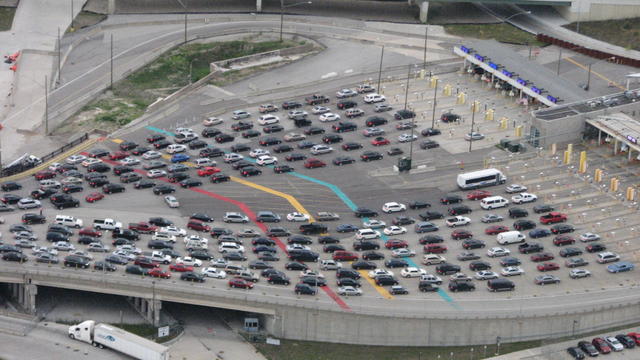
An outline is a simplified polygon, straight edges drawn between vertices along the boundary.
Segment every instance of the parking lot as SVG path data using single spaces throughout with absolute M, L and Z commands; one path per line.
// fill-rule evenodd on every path
M 488 258 L 487 249 L 497 246 L 496 235 L 485 235 L 485 229 L 492 225 L 505 225 L 512 231 L 514 219 L 509 218 L 508 211 L 515 206 L 487 211 L 455 186 L 455 173 L 444 174 L 429 172 L 378 177 L 368 174 L 392 172 L 398 157 L 409 154 L 410 143 L 399 143 L 398 137 L 410 129 L 398 130 L 395 125 L 411 120 L 393 120 L 393 114 L 404 106 L 402 81 L 386 82 L 382 91 L 393 110 L 376 113 L 373 104 L 363 104 L 361 95 L 352 98 L 365 113 L 361 117 L 346 119 L 344 110 L 336 110 L 336 94 L 327 94 L 331 102 L 322 105 L 341 116 L 341 121 L 357 123 L 357 131 L 340 133 L 341 141 L 327 145 L 334 149 L 330 153 L 313 155 L 308 148 L 298 148 L 303 141 L 282 141 L 284 135 L 293 132 L 303 134 L 310 126 L 297 128 L 284 109 L 271 113 L 279 117 L 282 131 L 266 134 L 256 120 L 260 115 L 257 107 L 245 108 L 252 116 L 233 121 L 230 113 L 219 115 L 223 122 L 210 127 L 235 137 L 233 142 L 219 143 L 213 138 L 200 137 L 208 148 L 220 148 L 226 153 L 231 152 L 231 146 L 246 144 L 248 149 L 239 153 L 248 161 L 255 162 L 248 151 L 259 148 L 269 150 L 277 159 L 277 164 L 292 166 L 292 172 L 275 173 L 272 165 L 256 166 L 263 174 L 245 177 L 221 156 L 212 157 L 216 167 L 231 177 L 228 182 L 212 183 L 209 176 L 198 177 L 195 163 L 201 149 L 186 149 L 186 175 L 202 181 L 201 185 L 185 189 L 172 183 L 180 207 L 169 208 L 161 195 L 154 195 L 151 188 L 135 189 L 132 183 L 124 184 L 126 192 L 108 195 L 94 203 L 87 203 L 84 198 L 94 191 L 84 180 L 82 192 L 70 194 L 81 201 L 81 207 L 61 210 L 53 209 L 48 200 L 42 200 L 47 224 L 31 226 L 38 238 L 33 245 L 50 246 L 45 239 L 46 228 L 58 213 L 82 218 L 85 225 L 91 225 L 93 219 L 112 218 L 126 225 L 158 216 L 167 218 L 180 228 L 185 228 L 192 213 L 205 213 L 216 219 L 208 226 L 226 228 L 235 234 L 247 228 L 262 233 L 271 226 L 280 226 L 297 235 L 300 223 L 286 221 L 287 213 L 298 212 L 315 216 L 321 211 L 336 212 L 341 219 L 322 223 L 328 226 L 328 235 L 338 238 L 346 251 L 353 251 L 354 233 L 338 233 L 336 229 L 339 224 L 352 224 L 360 228 L 371 218 L 355 218 L 353 211 L 358 207 L 365 207 L 379 212 L 376 218 L 390 227 L 395 216 L 402 215 L 421 221 L 419 215 L 426 210 L 443 213 L 444 219 L 431 220 L 439 229 L 436 233 L 416 234 L 412 224 L 403 225 L 407 230 L 406 234 L 384 235 L 378 241 L 384 260 L 372 260 L 378 268 L 385 268 L 384 261 L 392 258 L 392 250 L 382 245 L 392 239 L 404 240 L 416 256 L 405 259 L 408 265 L 422 268 L 436 276 L 435 265 L 422 265 L 423 246 L 418 240 L 424 235 L 442 236 L 446 261 L 460 266 L 462 272 L 473 277 L 476 272 L 469 268 L 471 261 L 458 260 L 464 241 L 451 239 L 452 229 L 445 225 L 448 210 L 455 205 L 441 204 L 440 199 L 449 193 L 460 195 L 471 209 L 470 224 L 459 228 L 472 232 L 473 238 L 484 242 L 483 248 L 470 249 L 496 273 L 501 273 L 501 257 Z M 505 194 L 506 185 L 522 184 L 539 200 L 517 206 L 528 210 L 527 219 L 534 221 L 537 228 L 549 228 L 553 225 L 541 225 L 532 208 L 546 203 L 567 216 L 575 231 L 567 235 L 577 238 L 587 232 L 598 233 L 606 250 L 617 253 L 623 261 L 636 262 L 639 248 L 631 242 L 640 226 L 636 208 L 626 206 L 587 177 L 575 174 L 576 159 L 569 165 L 561 165 L 557 156 L 544 151 L 529 160 L 513 160 L 496 166 L 509 178 L 505 185 L 487 188 L 493 195 L 500 195 L 510 200 L 515 194 Z M 461 116 L 461 121 L 453 123 L 437 123 L 441 135 L 424 137 L 419 132 L 431 126 L 430 88 L 427 80 L 412 80 L 408 107 L 416 112 L 416 140 L 413 144 L 414 163 L 455 163 L 496 153 L 493 146 L 502 138 L 513 134 L 513 125 L 523 124 L 521 109 L 512 104 L 511 99 L 484 87 L 467 75 L 444 74 L 441 81 L 469 94 L 466 99 L 477 99 L 496 111 L 494 120 L 485 120 L 482 111 L 477 113 L 475 131 L 482 132 L 486 138 L 473 142 L 474 153 L 467 155 L 469 143 L 463 138 L 470 128 L 471 114 L 469 104 L 456 104 L 455 96 L 444 97 L 439 94 L 436 116 L 450 111 Z M 633 273 L 612 274 L 595 261 L 597 254 L 605 250 L 579 255 L 589 263 L 580 267 L 592 273 L 588 278 L 572 279 L 560 253 L 564 247 L 554 245 L 553 235 L 527 241 L 541 243 L 561 269 L 542 273 L 535 268 L 540 264 L 529 259 L 533 254 L 519 254 L 517 244 L 504 246 L 521 261 L 522 275 L 509 277 L 517 285 L 514 292 L 487 294 L 484 280 L 472 280 L 478 291 L 470 293 L 453 293 L 448 290 L 449 275 L 439 275 L 443 283 L 436 293 L 418 291 L 419 278 L 401 278 L 401 268 L 390 268 L 399 284 L 409 291 L 409 295 L 391 295 L 388 286 L 379 286 L 362 269 L 360 283 L 363 297 L 344 298 L 337 303 L 356 306 L 368 300 L 441 298 L 449 302 L 465 299 L 505 299 L 528 298 L 597 291 L 637 285 Z M 114 154 L 127 140 L 156 151 L 146 140 L 151 135 L 163 135 L 172 144 L 179 129 L 148 126 L 118 139 L 106 139 L 97 146 Z M 295 296 L 293 289 L 301 271 L 285 271 L 287 236 L 275 237 L 278 260 L 270 263 L 275 269 L 283 271 L 291 280 L 291 286 L 269 285 L 262 277 L 255 286 L 262 291 L 283 296 Z M 324 133 L 306 135 L 306 141 L 321 145 L 323 136 L 337 133 L 330 128 L 340 121 L 321 122 L 309 104 L 300 108 L 309 113 L 308 119 Z M 371 143 L 376 138 L 363 135 L 368 117 L 381 116 L 388 123 L 379 125 L 390 144 L 377 146 Z M 428 209 L 409 209 L 400 213 L 384 214 L 381 210 L 384 203 L 395 202 L 407 205 L 415 200 L 431 204 Z M 19 223 L 23 212 L 39 213 L 39 209 L 4 213 L 3 244 L 14 244 L 8 226 Z M 171 162 L 171 154 L 159 148 L 162 157 L 144 161 L 141 156 L 130 156 L 142 161 L 130 167 L 144 179 L 148 174 L 143 165 L 160 160 L 163 171 Z M 321 271 L 319 263 L 309 263 L 310 268 L 323 274 L 328 285 L 322 289 L 330 298 L 338 299 L 335 271 Z M 255 214 L 264 210 L 274 211 L 283 218 L 278 224 L 255 223 Z M 221 221 L 226 212 L 244 212 L 252 221 L 247 224 L 226 224 Z M 323 161 L 327 165 L 319 168 L 304 168 L 305 160 L 287 161 L 285 157 L 295 153 Z M 259 136 L 246 138 L 231 128 L 240 121 L 252 123 L 252 129 L 259 131 Z M 24 179 L 21 190 L 11 192 L 24 198 L 39 186 L 35 179 Z M 544 286 L 534 285 L 535 278 L 545 274 L 557 276 L 561 282 Z M 234 262 L 245 265 L 258 258 L 252 251 L 251 238 L 243 238 L 243 243 L 248 261 Z M 310 250 L 318 253 L 321 260 L 332 258 L 313 235 Z M 492 224 L 481 223 L 480 218 L 490 212 L 502 216 L 505 220 Z M 202 232 L 209 240 L 209 252 L 213 258 L 220 258 L 217 240 Z M 383 159 L 363 162 L 361 155 L 366 151 L 378 151 Z M 146 253 L 151 234 L 141 234 L 136 246 Z M 205 127 L 199 119 L 197 123 L 181 124 L 200 136 Z M 354 163 L 337 166 L 331 162 L 338 156 L 352 157 Z M 184 241 L 178 239 L 173 249 L 181 255 L 188 254 Z M 440 147 L 421 150 L 420 142 L 434 139 Z M 274 137 L 282 143 L 265 146 L 258 144 L 267 137 Z M 341 147 L 347 143 L 359 143 L 363 148 L 347 151 Z M 500 116 L 510 117 L 508 129 L 500 129 Z M 289 144 L 292 151 L 274 153 L 274 147 Z M 104 233 L 102 242 L 113 250 L 110 233 Z M 153 180 L 156 185 L 169 183 L 168 174 Z M 122 183 L 110 170 L 105 173 L 111 183 Z M 104 157 L 102 161 L 112 168 L 121 162 Z M 22 266 L 34 266 L 31 249 L 24 248 L 30 260 Z M 78 250 L 87 250 L 87 245 L 78 244 L 75 235 L 71 241 Z M 206 281 L 225 287 L 226 280 L 210 278 Z M 570 246 L 583 250 L 590 244 L 579 241 Z M 388 150 L 399 147 L 405 154 L 389 155 Z M 121 276 L 124 268 L 118 265 L 118 271 L 103 276 Z M 105 257 L 100 253 L 90 253 L 97 260 Z M 84 175 L 87 171 L 78 163 L 78 170 Z M 171 281 L 175 281 L 180 273 L 174 273 Z M 303 97 L 291 99 L 304 103 Z M 59 173 L 55 179 L 59 180 L 65 177 Z M 61 262 L 66 253 L 59 252 Z

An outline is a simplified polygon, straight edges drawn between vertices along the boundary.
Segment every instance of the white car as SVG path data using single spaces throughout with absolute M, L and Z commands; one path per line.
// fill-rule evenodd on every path
M 214 267 L 206 267 L 201 270 L 202 275 L 213 278 L 222 279 L 226 278 L 227 275 L 225 271 L 223 270 L 218 269 Z
M 415 267 L 407 267 L 402 269 L 400 275 L 405 278 L 421 277 L 422 275 L 426 275 L 427 271 L 423 269 Z
M 263 155 L 259 157 L 258 156 L 256 163 L 261 166 L 263 166 L 277 164 L 278 160 L 277 157 L 269 155 Z
M 253 158 L 257 158 L 261 156 L 268 155 L 270 155 L 270 152 L 267 150 L 259 148 L 257 148 L 250 151 L 249 156 Z
M 437 285 L 443 284 L 442 283 L 442 279 L 439 277 L 435 275 L 431 274 L 427 274 L 420 277 L 420 281 L 422 281 Z
M 368 276 L 373 279 L 374 279 L 379 276 L 384 276 L 386 275 L 394 277 L 394 273 L 392 271 L 384 269 L 376 268 L 378 269 L 371 270 L 368 272 Z
M 64 161 L 68 164 L 74 165 L 77 164 L 81 163 L 87 159 L 87 157 L 83 155 L 74 155 L 70 156 Z
M 81 162 L 81 166 L 85 167 L 89 167 L 89 166 L 94 164 L 101 163 L 102 161 L 102 160 L 95 158 L 88 158 Z
M 269 114 L 267 115 L 263 115 L 259 117 L 258 122 L 261 125 L 266 125 L 275 124 L 279 122 L 279 117 L 274 115 Z
M 297 222 L 305 222 L 309 220 L 310 218 L 308 214 L 305 214 L 297 212 L 293 212 L 288 214 L 287 215 L 287 219 L 288 221 Z
M 151 150 L 147 152 L 142 155 L 142 158 L 146 160 L 150 160 L 158 158 L 159 158 L 163 155 L 160 152 Z
M 345 88 L 346 89 L 342 89 L 336 93 L 336 97 L 339 98 L 346 98 L 350 97 L 357 96 L 358 93 L 355 91 L 351 89 Z
M 193 234 L 183 238 L 183 240 L 185 244 L 190 241 L 196 241 L 201 242 L 204 244 L 208 244 L 208 239 L 195 234 Z
M 524 270 L 517 266 L 509 266 L 511 267 L 506 267 L 501 270 L 501 275 L 506 277 L 509 276 L 513 276 L 520 275 L 524 274 Z
M 333 148 L 329 146 L 320 144 L 312 146 L 310 151 L 313 155 L 317 155 L 329 153 L 333 151 Z
M 176 264 L 181 264 L 187 266 L 199 267 L 202 265 L 202 261 L 198 259 L 190 257 L 186 256 L 188 257 L 179 257 L 175 260 Z
M 179 201 L 175 197 L 171 195 L 168 195 L 164 197 L 164 199 L 165 203 L 171 208 L 176 208 L 180 207 L 180 205 Z
M 210 262 L 211 267 L 218 268 L 224 268 L 231 263 L 228 262 L 228 261 L 222 258 L 217 258 L 219 259 L 212 259 Z
M 168 226 L 166 227 L 161 227 L 159 231 L 160 232 L 179 237 L 183 237 L 186 236 L 186 230 L 175 226 Z
M 329 112 L 330 113 L 325 113 L 318 117 L 321 122 L 331 122 L 340 120 L 342 118 L 337 114 L 333 113 Z
M 388 213 L 401 212 L 406 210 L 406 205 L 400 203 L 394 202 L 388 202 L 383 205 L 382 210 L 383 212 Z
M 446 220 L 446 225 L 449 227 L 453 227 L 462 226 L 470 224 L 471 220 L 470 218 L 462 216 L 455 216 Z
M 492 271 L 488 271 L 484 270 L 486 271 L 479 271 L 475 273 L 474 278 L 478 280 L 486 280 L 495 279 L 499 277 L 500 276 L 496 273 Z
M 570 270 L 569 274 L 570 278 L 574 279 L 581 278 L 589 277 L 591 276 L 591 272 L 585 269 L 579 269 L 578 268 Z
M 135 158 L 129 157 L 128 157 L 120 161 L 122 165 L 132 166 L 140 164 L 140 160 Z
M 384 221 L 375 219 L 370 219 L 370 220 L 363 222 L 363 227 L 371 229 L 377 229 L 386 227 L 386 223 Z
M 18 201 L 17 206 L 20 209 L 28 209 L 37 208 L 41 207 L 41 204 L 39 200 L 37 200 L 29 198 L 23 198 Z
M 330 108 L 323 106 L 314 106 L 312 109 L 312 113 L 317 115 L 326 113 L 331 111 Z
M 226 223 L 247 223 L 249 222 L 249 218 L 245 215 L 235 212 L 226 212 L 222 220 Z
M 352 286 L 343 286 L 338 289 L 338 294 L 344 296 L 361 296 L 363 292 L 359 289 Z
M 254 229 L 245 228 L 246 229 L 242 229 L 236 232 L 236 236 L 242 238 L 249 238 L 258 237 L 262 235 L 256 230 Z
M 386 235 L 396 235 L 403 234 L 407 233 L 407 229 L 405 227 L 395 226 L 391 226 L 384 229 L 383 232 Z
M 302 244 L 294 243 L 293 244 L 289 244 L 286 246 L 286 250 L 289 251 L 296 250 L 309 251 L 310 249 L 310 247 Z
M 527 191 L 527 187 L 522 185 L 516 184 L 512 184 L 507 187 L 506 190 L 507 193 L 517 193 Z
M 386 97 L 382 95 L 376 93 L 372 93 L 363 97 L 364 102 L 368 104 L 382 102 L 386 101 Z
M 471 281 L 473 280 L 469 275 L 459 272 L 450 276 L 450 281 L 465 282 Z
M 477 132 L 471 132 L 473 133 L 468 133 L 464 135 L 465 140 L 470 141 L 472 141 L 481 140 L 485 138 L 485 135 L 481 133 Z
M 357 231 L 356 232 L 355 237 L 357 240 L 370 239 L 376 239 L 380 237 L 381 236 L 380 232 L 375 230 L 369 229 L 361 229 Z
M 398 137 L 398 141 L 402 143 L 414 141 L 418 139 L 417 135 L 413 135 L 404 133 Z
M 68 242 L 64 241 L 58 241 L 60 242 L 56 242 L 53 246 L 53 248 L 59 251 L 70 251 L 75 250 L 75 246 L 72 244 Z
M 142 250 L 139 248 L 132 245 L 121 245 L 116 247 L 116 250 L 120 250 L 131 253 L 137 255 L 138 255 L 142 254 Z
M 323 274 L 319 272 L 308 269 L 300 272 L 299 277 L 301 278 L 307 276 L 311 276 L 321 278 L 325 278 Z
M 172 259 L 170 255 L 165 255 L 160 251 L 153 251 L 150 257 L 154 262 L 156 262 L 167 265 L 171 263 Z
M 223 161 L 226 163 L 232 163 L 243 159 L 244 157 L 241 155 L 237 153 L 228 153 L 224 155 Z
M 168 233 L 161 232 L 157 231 L 152 235 L 151 239 L 153 240 L 157 240 L 169 242 L 174 243 L 176 242 L 176 238 L 175 236 Z
M 434 265 L 444 263 L 446 262 L 446 258 L 440 255 L 436 254 L 427 254 L 423 255 L 422 263 L 425 265 Z
M 78 185 L 82 184 L 83 181 L 82 178 L 71 176 L 70 176 L 60 180 L 61 184 L 66 185 L 74 184 Z
M 600 240 L 600 236 L 597 234 L 589 232 L 582 234 L 579 238 L 581 242 L 589 242 L 596 241 Z
M 537 200 L 537 196 L 533 194 L 524 192 L 521 193 L 512 197 L 511 200 L 514 204 L 521 204 L 525 203 L 534 202 Z
M 237 120 L 250 117 L 251 115 L 250 113 L 244 110 L 234 110 L 232 114 L 232 119 Z
M 156 178 L 163 177 L 167 175 L 166 171 L 157 169 L 151 169 L 153 170 L 149 170 L 146 175 L 149 178 Z
M 169 154 L 174 154 L 183 152 L 187 151 L 187 146 L 182 144 L 171 144 L 166 148 L 166 152 Z
M 195 164 L 196 168 L 200 169 L 206 167 L 212 167 L 217 165 L 217 163 L 209 158 L 198 158 L 192 161 Z
M 223 123 L 223 121 L 221 118 L 215 117 L 209 117 L 203 120 L 203 126 L 207 127 Z
M 178 134 L 186 135 L 189 134 L 193 134 L 195 133 L 193 129 L 189 128 L 182 127 L 178 127 L 175 129 L 175 133 Z
M 242 253 L 246 252 L 245 251 L 245 247 L 234 242 L 223 242 L 218 246 L 218 251 L 223 254 L 230 251 L 234 251 Z
M 506 256 L 510 255 L 510 250 L 503 247 L 493 247 L 487 250 L 487 256 L 490 257 L 499 257 Z
M 110 251 L 108 247 L 101 243 L 93 242 L 95 243 L 90 243 L 87 248 L 88 251 L 95 252 L 106 252 Z
M 411 257 L 415 256 L 416 254 L 416 252 L 412 250 L 405 248 L 399 248 L 392 251 L 392 256 L 396 258 Z
M 342 268 L 342 263 L 338 261 L 330 260 L 332 259 L 328 259 L 326 260 L 321 260 L 320 263 L 320 268 L 323 270 L 337 270 Z
M 134 261 L 137 256 L 137 255 L 131 252 L 124 250 L 118 249 L 114 251 L 113 250 L 112 254 L 123 258 L 128 260 L 129 261 Z
M 622 351 L 624 350 L 624 346 L 618 341 L 616 337 L 610 336 L 609 337 L 605 337 L 604 339 L 612 349 L 613 351 L 617 352 Z

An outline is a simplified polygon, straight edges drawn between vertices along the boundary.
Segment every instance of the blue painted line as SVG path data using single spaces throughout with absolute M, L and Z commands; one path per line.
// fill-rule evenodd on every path
M 338 186 L 297 172 L 289 172 L 288 174 L 317 184 L 328 188 L 345 203 L 345 205 L 353 211 L 355 211 L 358 207 Z M 446 301 L 459 310 L 462 308 L 443 290 L 439 289 L 437 293 Z M 173 137 L 175 134 L 166 130 L 151 126 L 146 126 L 146 129 L 153 131 L 162 133 Z M 416 267 L 420 267 L 410 258 L 405 258 L 410 265 Z M 383 233 L 381 233 L 381 239 L 386 242 L 390 239 Z M 245 159 L 255 163 L 255 159 L 245 157 Z M 362 218 L 363 221 L 368 221 L 368 218 Z

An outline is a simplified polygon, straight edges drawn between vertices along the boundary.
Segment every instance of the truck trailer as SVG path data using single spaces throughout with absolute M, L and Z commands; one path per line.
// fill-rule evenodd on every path
M 68 335 L 70 338 L 88 343 L 100 348 L 109 348 L 140 360 L 169 360 L 169 352 L 167 347 L 121 329 L 107 324 L 100 323 L 96 324 L 94 320 L 88 320 L 76 325 L 69 326 Z

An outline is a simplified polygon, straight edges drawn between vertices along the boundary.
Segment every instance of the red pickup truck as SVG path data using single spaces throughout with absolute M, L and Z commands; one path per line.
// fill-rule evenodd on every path
M 154 225 L 152 225 L 146 222 L 140 222 L 136 223 L 129 223 L 128 229 L 136 231 L 140 233 L 151 233 L 157 231 L 158 227 Z
M 562 222 L 567 221 L 567 215 L 562 213 L 556 212 L 550 212 L 540 217 L 540 222 L 543 224 L 549 224 L 558 223 Z

